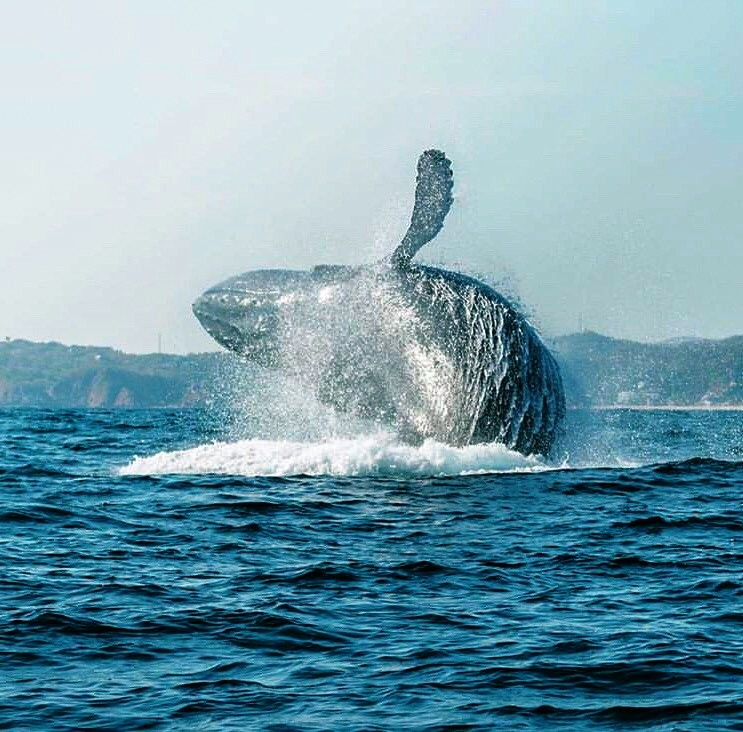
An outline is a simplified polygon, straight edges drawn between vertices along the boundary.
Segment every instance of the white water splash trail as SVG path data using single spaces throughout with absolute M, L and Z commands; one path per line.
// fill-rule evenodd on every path
M 392 434 L 380 433 L 373 435 L 313 442 L 250 439 L 233 442 L 215 442 L 184 450 L 163 452 L 147 457 L 137 457 L 128 465 L 119 470 L 121 475 L 214 474 L 249 476 L 281 476 L 304 475 L 422 477 L 515 472 L 536 472 L 553 467 L 536 457 L 522 455 L 499 444 L 486 444 L 455 447 L 428 439 L 418 447 L 399 442 Z

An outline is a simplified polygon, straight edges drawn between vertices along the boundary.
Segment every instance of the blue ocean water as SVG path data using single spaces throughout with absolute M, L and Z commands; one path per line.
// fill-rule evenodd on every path
M 75 411 L 5 410 L 0 418 L 0 727 L 8 729 L 188 729 L 211 730 L 439 729 L 580 730 L 586 729 L 743 730 L 743 414 L 734 412 L 571 412 L 563 453 L 551 464 L 491 447 L 459 451 L 429 443 L 412 449 L 381 433 L 311 442 L 237 438 L 217 413 L 197 411 Z

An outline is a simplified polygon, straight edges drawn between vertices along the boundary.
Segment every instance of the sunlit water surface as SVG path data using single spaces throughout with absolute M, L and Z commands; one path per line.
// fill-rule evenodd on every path
M 245 427 L 240 434 L 215 413 L 195 411 L 65 411 L 7 410 L 0 420 L 0 727 L 24 729 L 444 729 L 652 729 L 679 730 L 743 729 L 743 414 L 734 412 L 571 412 L 564 443 L 552 461 L 515 455 L 496 445 L 457 449 L 429 442 L 410 448 L 383 431 L 309 439 L 267 439 Z

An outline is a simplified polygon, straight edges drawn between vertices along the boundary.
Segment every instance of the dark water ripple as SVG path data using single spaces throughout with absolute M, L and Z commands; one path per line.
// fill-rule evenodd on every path
M 743 464 L 740 460 L 741 416 L 735 413 L 683 414 L 608 413 L 594 416 L 593 430 L 610 435 L 614 450 L 637 449 L 627 458 L 646 467 L 576 468 L 552 472 L 440 478 L 251 478 L 208 475 L 127 477 L 115 473 L 134 456 L 200 444 L 219 434 L 219 427 L 199 412 L 108 412 L 12 410 L 0 416 L 0 729 L 420 729 L 642 729 L 675 730 L 743 729 Z

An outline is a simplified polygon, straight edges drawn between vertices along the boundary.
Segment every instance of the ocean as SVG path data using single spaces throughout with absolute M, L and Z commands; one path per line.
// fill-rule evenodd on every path
M 397 730 L 606 730 L 743 730 L 743 413 L 718 411 L 571 411 L 563 445 L 552 461 L 520 456 L 494 445 L 457 449 L 429 442 L 411 448 L 382 431 L 276 436 L 213 410 L 0 410 L 0 729 Z

